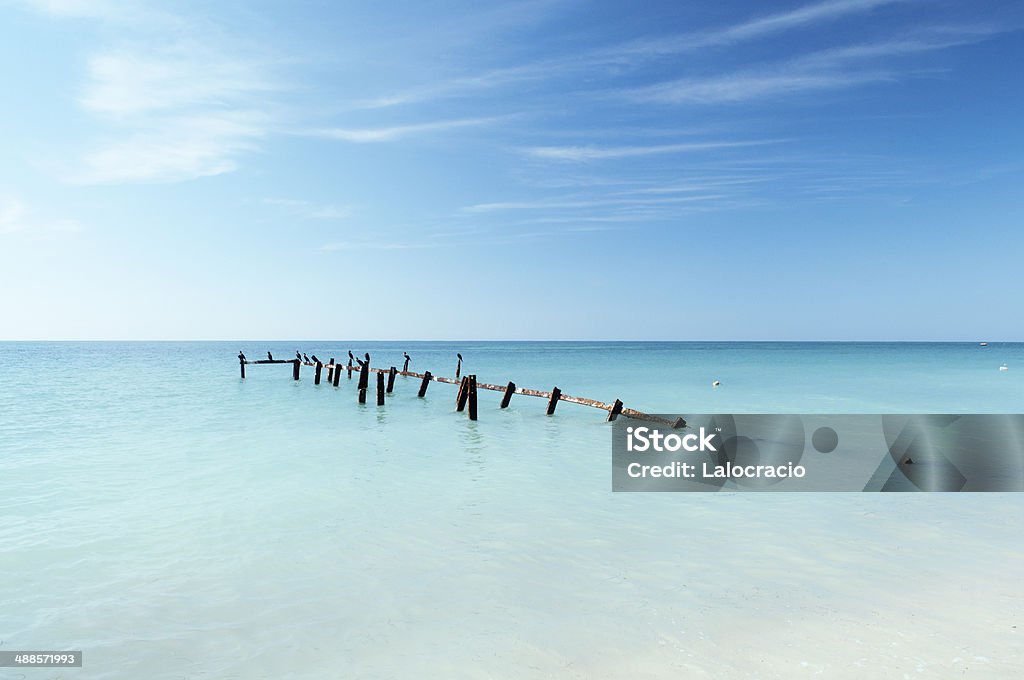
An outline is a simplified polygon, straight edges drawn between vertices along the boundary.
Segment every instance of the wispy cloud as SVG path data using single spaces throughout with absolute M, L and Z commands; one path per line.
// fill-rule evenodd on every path
M 304 200 L 297 199 L 267 198 L 262 201 L 266 205 L 277 206 L 286 209 L 291 213 L 307 219 L 330 220 L 336 220 L 348 218 L 352 213 L 351 207 L 331 204 L 319 204 Z
M 630 97 L 644 101 L 678 104 L 687 103 L 709 104 L 716 103 L 732 103 L 810 91 L 836 89 L 873 82 L 893 80 L 895 75 L 887 71 L 870 71 L 851 73 L 814 73 L 782 67 L 778 72 L 740 72 L 706 78 L 677 80 L 648 87 L 635 89 L 625 93 Z
M 544 68 L 542 64 L 557 67 L 556 63 L 546 62 L 492 69 L 478 74 L 463 76 L 411 87 L 401 91 L 354 101 L 350 106 L 357 109 L 375 109 L 417 103 L 464 93 L 497 88 L 509 84 L 542 79 L 551 75 L 553 71 Z
M 919 30 L 913 34 L 893 40 L 855 44 L 822 50 L 793 59 L 790 63 L 793 67 L 812 68 L 840 68 L 859 61 L 900 57 L 974 44 L 1011 29 L 1012 27 L 984 24 L 953 26 L 935 26 Z
M 611 159 L 666 154 L 686 153 L 755 146 L 776 143 L 784 140 L 756 140 L 752 141 L 729 141 L 693 142 L 657 145 L 639 145 L 604 147 L 592 146 L 553 146 L 527 147 L 520 150 L 527 155 L 539 158 L 569 161 L 579 161 Z
M 249 102 L 250 97 L 280 89 L 266 78 L 257 65 L 247 60 L 218 53 L 197 44 L 183 43 L 161 51 L 126 49 L 93 56 L 88 61 L 88 82 L 80 103 L 86 109 L 95 113 L 122 119 L 143 114 L 173 112 L 185 109 L 236 109 L 241 101 Z
M 357 108 L 379 108 L 416 103 L 514 84 L 555 78 L 617 66 L 638 66 L 652 59 L 718 46 L 731 45 L 796 29 L 839 20 L 847 16 L 868 12 L 884 6 L 916 1 L 914 0 L 826 0 L 779 13 L 766 15 L 728 26 L 662 36 L 643 38 L 563 56 L 546 58 L 519 65 L 492 69 L 479 73 L 411 87 L 406 90 L 360 100 L 353 105 Z
M 489 125 L 508 117 L 487 117 L 480 118 L 445 120 L 386 127 L 364 128 L 329 128 L 317 130 L 309 133 L 316 136 L 356 143 L 369 143 L 393 141 L 412 136 L 463 128 Z
M 593 64 L 615 63 L 637 65 L 652 59 L 691 52 L 702 49 L 736 45 L 745 42 L 812 26 L 837 21 L 851 15 L 863 14 L 887 5 L 904 4 L 920 0 L 827 0 L 805 5 L 792 10 L 762 16 L 727 26 L 656 37 L 646 37 L 595 51 L 589 55 L 587 61 Z
M 721 190 L 725 188 L 734 188 L 765 183 L 774 180 L 773 176 L 760 175 L 755 177 L 747 176 L 713 176 L 701 177 L 676 183 L 642 187 L 617 191 L 614 195 L 651 195 L 685 193 L 713 190 Z
M 636 198 L 630 199 L 572 199 L 485 203 L 462 207 L 459 212 L 470 214 L 530 210 L 561 210 L 584 209 L 615 207 L 627 207 L 678 204 L 700 201 L 708 201 L 723 198 L 722 194 L 707 194 L 690 196 L 641 199 Z
M 84 184 L 103 184 L 141 182 L 175 182 L 231 172 L 238 167 L 237 158 L 241 153 L 255 151 L 258 141 L 267 134 L 266 118 L 255 112 L 209 112 L 136 122 L 131 129 L 110 137 L 97 148 L 85 154 L 79 169 L 68 176 L 71 181 Z
M 845 88 L 876 82 L 896 81 L 903 73 L 890 61 L 895 58 L 956 47 L 981 41 L 1004 29 L 978 25 L 958 28 L 931 28 L 914 37 L 826 49 L 775 63 L 706 77 L 677 79 L 648 86 L 615 92 L 630 99 L 677 104 L 712 104 L 742 102 L 797 93 Z
M 42 219 L 33 215 L 28 205 L 15 196 L 0 196 L 0 235 L 11 234 L 18 232 L 47 232 L 74 233 L 82 230 L 82 225 L 76 220 L 64 218 L 56 219 Z
M 107 21 L 129 21 L 137 19 L 140 15 L 152 13 L 152 9 L 144 7 L 141 3 L 116 0 L 15 0 L 15 3 L 52 16 L 62 18 L 74 18 L 101 19 Z
M 362 250 L 399 250 L 416 249 L 434 247 L 434 244 L 423 243 L 401 242 L 348 242 L 335 242 L 326 244 L 320 247 L 318 251 L 325 252 L 332 252 Z
M 763 16 L 720 29 L 713 29 L 697 33 L 685 34 L 663 44 L 662 49 L 675 45 L 683 49 L 692 49 L 702 47 L 733 44 L 812 25 L 836 21 L 850 15 L 868 12 L 882 6 L 907 2 L 911 0 L 827 0 L 823 2 L 813 3 L 788 11 Z
M 23 230 L 26 226 L 23 220 L 26 212 L 26 206 L 19 200 L 12 197 L 0 197 L 0 234 Z
M 107 128 L 89 142 L 78 163 L 64 172 L 65 178 L 77 184 L 100 184 L 139 182 L 172 182 L 225 173 L 236 169 L 241 155 L 255 150 L 273 126 L 272 96 L 284 88 L 269 75 L 273 68 L 262 58 L 247 57 L 223 38 L 205 40 L 208 27 L 189 26 L 177 17 L 142 10 L 120 13 L 119 4 L 108 2 L 91 3 L 68 0 L 34 0 L 33 6 L 59 17 L 84 17 L 97 20 L 118 19 L 120 43 L 90 56 L 86 63 L 86 77 L 78 96 L 78 104 Z M 154 45 L 153 39 L 162 40 L 160 48 Z

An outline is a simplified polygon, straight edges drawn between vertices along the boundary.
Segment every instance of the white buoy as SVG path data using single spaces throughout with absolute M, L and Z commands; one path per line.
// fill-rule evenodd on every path
M 1008 371 L 1008 366 L 1005 364 L 1004 364 L 999 367 L 999 371 Z
M 713 388 L 717 388 L 720 384 L 720 381 L 716 380 L 715 379 L 712 383 Z

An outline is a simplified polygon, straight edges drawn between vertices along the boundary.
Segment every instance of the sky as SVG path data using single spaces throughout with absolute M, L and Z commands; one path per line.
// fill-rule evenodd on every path
M 364 2 L 117 2 L 113 0 L 0 0 L 0 339 L 333 339 L 1024 340 L 1024 125 L 1024 3 L 938 0 L 813 0 L 802 2 L 586 2 L 575 0 Z

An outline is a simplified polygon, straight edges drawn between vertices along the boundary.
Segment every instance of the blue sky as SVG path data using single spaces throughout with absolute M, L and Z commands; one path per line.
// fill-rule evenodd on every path
M 740 339 L 1023 340 L 1024 103 L 1023 3 L 885 0 L 623 3 L 533 0 L 500 4 L 473 2 L 347 3 L 322 2 L 126 3 L 98 0 L 0 1 L 0 291 L 0 339 L 463 339 Z

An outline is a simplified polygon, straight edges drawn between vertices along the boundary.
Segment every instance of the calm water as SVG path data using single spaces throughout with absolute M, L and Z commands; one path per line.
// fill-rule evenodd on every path
M 453 376 L 456 350 L 482 381 L 564 391 L 654 412 L 1024 412 L 1024 345 L 665 343 L 244 343 L 0 343 L 0 649 L 82 649 L 84 669 L 24 671 L 27 678 L 361 678 L 962 677 L 1020 677 L 1024 672 L 1019 613 L 1024 609 L 1024 504 L 1020 495 L 720 494 L 611 494 L 609 430 L 600 411 L 562 403 L 549 419 L 542 400 L 516 396 L 507 412 L 497 409 L 500 393 L 482 392 L 478 423 L 453 412 L 454 386 L 431 383 L 426 399 L 416 399 L 417 380 L 400 378 L 385 408 L 356 404 L 353 382 L 313 387 L 310 367 L 295 384 L 288 366 L 251 366 L 241 382 L 234 354 L 292 356 L 296 348 L 324 359 L 369 351 L 376 365 L 400 365 L 403 349 L 413 355 L 413 369 Z

